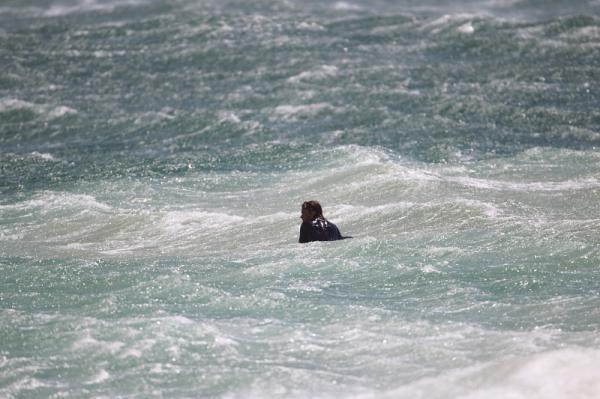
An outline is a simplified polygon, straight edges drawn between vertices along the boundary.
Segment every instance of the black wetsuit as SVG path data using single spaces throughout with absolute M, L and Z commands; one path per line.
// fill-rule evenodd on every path
M 332 241 L 342 239 L 344 238 L 335 224 L 323 218 L 318 218 L 310 222 L 303 222 L 300 228 L 300 233 L 299 242 L 304 243 L 314 241 Z

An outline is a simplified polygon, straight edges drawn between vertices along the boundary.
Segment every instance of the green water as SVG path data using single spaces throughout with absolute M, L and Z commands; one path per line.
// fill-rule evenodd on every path
M 600 392 L 597 365 L 600 360 L 599 206 L 600 176 L 598 89 L 600 21 L 594 2 L 389 2 L 191 2 L 133 1 L 122 3 L 100 1 L 6 2 L 0 6 L 0 246 L 0 396 L 12 398 L 80 397 L 333 398 L 595 398 Z M 320 199 L 327 217 L 353 240 L 298 245 L 300 204 L 307 199 Z

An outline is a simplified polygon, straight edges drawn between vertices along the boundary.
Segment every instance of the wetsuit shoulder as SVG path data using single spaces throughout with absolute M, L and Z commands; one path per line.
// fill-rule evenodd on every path
M 333 223 L 328 221 L 326 229 L 327 234 L 327 238 L 330 242 L 331 241 L 342 239 L 342 236 L 337 226 Z

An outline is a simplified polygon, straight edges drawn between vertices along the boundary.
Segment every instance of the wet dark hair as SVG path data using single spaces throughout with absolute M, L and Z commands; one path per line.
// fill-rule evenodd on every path
M 322 208 L 319 202 L 315 200 L 311 200 L 309 201 L 305 201 L 302 205 L 302 209 L 307 209 L 307 210 L 316 212 L 316 216 L 319 217 L 324 218 Z

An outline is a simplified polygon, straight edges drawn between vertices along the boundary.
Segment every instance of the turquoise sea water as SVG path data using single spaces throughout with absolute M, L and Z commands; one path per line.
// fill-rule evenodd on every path
M 8 398 L 470 398 L 598 398 L 600 394 L 600 7 L 599 1 L 308 1 L 10 0 L 0 3 L 0 396 Z M 354 240 L 298 245 L 300 204 L 307 199 L 320 199 L 327 217 Z

